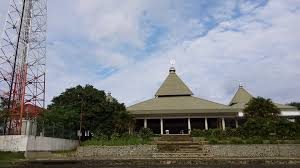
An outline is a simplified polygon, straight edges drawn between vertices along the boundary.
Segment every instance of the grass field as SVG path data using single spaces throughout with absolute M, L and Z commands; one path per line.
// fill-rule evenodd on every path
M 20 160 L 25 159 L 24 154 L 23 152 L 0 152 L 0 168 L 3 167 L 9 167 L 13 166 L 16 162 Z

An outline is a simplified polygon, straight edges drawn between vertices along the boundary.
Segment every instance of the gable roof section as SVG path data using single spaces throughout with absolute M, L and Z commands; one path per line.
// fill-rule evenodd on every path
M 192 91 L 187 87 L 183 81 L 179 78 L 175 72 L 176 71 L 170 71 L 169 75 L 168 76 L 158 90 L 155 95 L 155 96 L 159 97 L 160 96 L 182 96 L 193 95 Z
M 234 108 L 237 108 L 244 109 L 246 105 L 253 97 L 248 91 L 241 86 L 239 88 L 232 99 L 229 105 L 230 106 Z M 288 110 L 297 110 L 297 108 L 292 106 L 280 104 L 279 103 L 275 103 L 273 102 L 275 106 L 276 106 L 281 110 L 283 111 Z
M 241 86 L 239 88 L 232 99 L 230 103 L 230 105 L 241 104 L 245 104 L 249 102 L 253 97 L 250 93 Z
M 151 99 L 131 106 L 127 108 L 128 111 L 134 114 L 141 114 L 145 113 L 142 111 L 154 111 L 159 112 L 163 114 L 166 113 L 170 113 L 167 111 L 184 113 L 190 111 L 194 111 L 198 113 L 205 112 L 223 112 L 221 111 L 230 112 L 234 110 L 228 106 L 203 99 L 191 96 L 175 96 L 173 97 L 160 97 Z

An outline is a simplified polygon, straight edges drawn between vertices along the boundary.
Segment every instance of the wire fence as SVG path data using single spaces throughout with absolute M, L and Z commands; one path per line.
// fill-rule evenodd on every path
M 7 123 L 6 125 L 3 123 L 0 124 L 0 135 L 24 135 L 39 136 L 50 137 L 68 139 L 78 139 L 77 130 L 75 129 L 70 128 L 70 126 L 59 123 L 40 123 L 35 120 L 23 120 L 21 126 L 17 127 L 14 127 L 14 124 Z

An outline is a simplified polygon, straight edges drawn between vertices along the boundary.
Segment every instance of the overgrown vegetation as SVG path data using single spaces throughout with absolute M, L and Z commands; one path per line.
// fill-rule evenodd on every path
M 298 139 L 300 136 L 300 124 L 296 122 L 290 122 L 285 118 L 279 117 L 280 111 L 273 103 L 270 99 L 265 99 L 261 97 L 256 98 L 252 98 L 244 110 L 246 117 L 246 122 L 242 125 L 240 129 L 242 136 L 247 137 L 252 137 L 256 136 L 267 139 Z
M 274 105 L 270 99 L 265 99 L 261 97 L 257 97 L 250 100 L 247 106 L 244 110 L 246 122 L 237 129 L 227 129 L 224 131 L 220 129 L 198 130 L 192 130 L 191 134 L 195 137 L 203 137 L 211 143 L 213 144 L 222 143 L 227 143 L 240 144 L 245 143 L 249 144 L 272 143 L 299 143 L 300 137 L 300 126 L 299 122 L 291 122 L 284 118 L 278 116 L 280 110 Z M 288 141 L 292 139 L 294 141 Z
M 300 143 L 300 141 L 299 137 L 287 137 L 283 138 L 280 136 L 273 135 L 273 134 L 269 136 L 250 136 L 246 135 L 246 132 L 242 133 L 242 129 L 238 129 L 227 129 L 224 131 L 220 129 L 210 129 L 206 131 L 204 130 L 192 130 L 191 135 L 194 137 L 198 137 L 202 140 L 208 141 L 209 144 L 273 144 L 292 143 Z

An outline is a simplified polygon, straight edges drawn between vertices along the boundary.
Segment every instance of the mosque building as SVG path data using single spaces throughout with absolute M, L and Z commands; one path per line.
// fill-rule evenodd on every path
M 135 127 L 135 131 L 139 131 L 142 128 L 149 128 L 156 134 L 190 134 L 192 129 L 203 129 L 207 130 L 213 128 L 220 128 L 224 130 L 227 128 L 237 128 L 244 120 L 244 115 L 242 111 L 253 96 L 241 85 L 239 87 L 237 91 L 228 105 L 218 103 L 193 96 L 192 92 L 189 88 L 178 76 L 174 67 L 170 67 L 169 74 L 156 93 L 154 98 L 135 104 L 127 108 L 127 109 L 134 117 L 136 121 Z M 287 117 L 292 120 L 296 117 L 300 117 L 300 111 L 297 111 L 296 107 L 275 103 L 275 104 L 281 111 L 281 116 Z

